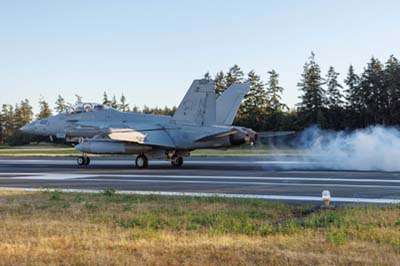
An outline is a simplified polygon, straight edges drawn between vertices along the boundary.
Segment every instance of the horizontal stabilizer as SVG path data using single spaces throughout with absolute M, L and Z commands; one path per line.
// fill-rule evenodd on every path
M 296 131 L 267 131 L 265 132 L 259 132 L 258 134 L 260 138 L 265 138 L 276 137 L 292 135 L 296 133 Z
M 224 137 L 235 134 L 238 131 L 234 130 L 228 130 L 230 131 L 215 134 L 206 136 L 198 139 L 197 138 L 196 142 L 201 142 L 213 140 L 219 138 Z

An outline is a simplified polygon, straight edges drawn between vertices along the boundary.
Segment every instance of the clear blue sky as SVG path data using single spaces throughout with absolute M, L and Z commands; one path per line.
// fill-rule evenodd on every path
M 341 74 L 342 80 L 350 63 L 360 72 L 372 55 L 386 61 L 390 54 L 400 57 L 400 1 L 299 1 L 99 1 L 14 1 L 0 0 L 0 103 L 15 103 L 26 97 L 35 104 L 41 95 L 53 105 L 59 93 L 72 102 L 75 94 L 83 95 L 84 100 L 101 101 L 104 90 L 119 97 L 123 92 L 131 105 L 166 106 L 177 105 L 193 79 L 201 77 L 207 71 L 214 73 L 237 64 L 246 72 L 253 69 L 266 80 L 268 71 L 273 68 L 280 74 L 281 83 L 285 89 L 283 100 L 292 107 L 297 102 L 299 93 L 296 85 L 299 80 L 303 65 L 312 50 L 316 53 L 316 58 L 325 73 L 329 65 L 333 65 Z

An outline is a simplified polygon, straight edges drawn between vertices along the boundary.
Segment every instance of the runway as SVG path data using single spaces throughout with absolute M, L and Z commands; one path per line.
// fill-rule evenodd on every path
M 76 166 L 75 158 L 0 158 L 0 189 L 64 189 L 70 191 L 81 191 L 94 192 L 110 188 L 127 193 L 208 196 L 213 195 L 231 197 L 244 197 L 303 202 L 308 201 L 321 201 L 321 191 L 330 190 L 334 202 L 396 203 L 400 203 L 400 172 L 336 171 L 320 166 L 316 163 L 307 162 L 294 157 L 194 157 L 187 160 L 182 168 L 175 168 L 165 161 L 150 161 L 149 169 L 136 169 L 132 158 L 92 158 L 91 166 L 83 167 Z

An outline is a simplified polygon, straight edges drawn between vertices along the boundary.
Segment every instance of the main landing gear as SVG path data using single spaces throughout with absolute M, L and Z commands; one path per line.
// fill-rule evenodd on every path
M 182 163 L 184 162 L 183 157 L 177 156 L 173 156 L 171 159 L 171 164 L 175 167 L 180 167 L 184 164 Z
M 77 158 L 77 164 L 80 166 L 88 166 L 90 163 L 90 158 L 88 156 L 84 155 L 85 156 L 81 156 Z
M 148 166 L 148 158 L 143 154 L 139 154 L 136 158 L 135 163 L 137 168 L 141 169 L 149 167 Z

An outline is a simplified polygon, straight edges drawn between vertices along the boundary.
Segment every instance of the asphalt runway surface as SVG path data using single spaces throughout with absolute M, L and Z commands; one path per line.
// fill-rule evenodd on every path
M 400 203 L 400 172 L 387 172 L 332 170 L 314 163 L 299 160 L 294 157 L 189 157 L 181 168 L 175 168 L 166 161 L 149 161 L 149 169 L 135 169 L 133 158 L 92 158 L 90 166 L 80 167 L 76 164 L 75 158 L 0 158 L 0 189 L 59 189 L 69 191 L 99 191 L 110 188 L 127 193 L 207 196 L 214 195 L 232 197 L 258 198 L 301 202 L 308 201 L 321 201 L 321 194 L 323 190 L 329 190 L 332 196 L 332 202 Z

